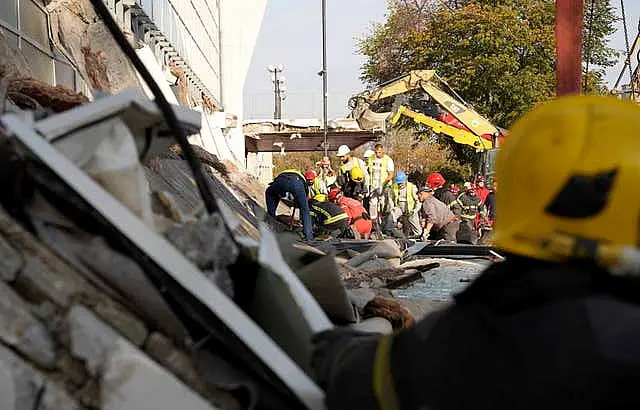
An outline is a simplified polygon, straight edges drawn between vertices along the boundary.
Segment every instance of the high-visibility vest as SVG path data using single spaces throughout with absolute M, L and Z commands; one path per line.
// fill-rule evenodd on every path
M 385 154 L 382 159 L 380 174 L 380 184 L 383 185 L 383 182 L 387 179 L 388 175 L 388 171 L 387 171 L 389 156 Z M 370 176 L 370 182 L 371 186 L 374 186 L 373 171 L 373 165 L 374 159 L 376 159 L 375 155 L 369 157 L 367 166 L 369 170 Z
M 414 196 L 415 188 L 414 184 L 407 182 L 406 190 L 406 194 L 407 206 L 408 213 L 413 213 L 416 204 Z M 399 195 L 399 187 L 398 183 L 393 185 L 394 198 L 394 202 L 397 206 Z

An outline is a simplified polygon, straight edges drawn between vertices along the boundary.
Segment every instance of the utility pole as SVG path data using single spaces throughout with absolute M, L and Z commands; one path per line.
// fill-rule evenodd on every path
M 269 65 L 267 68 L 268 71 L 273 74 L 272 80 L 274 84 L 274 119 L 281 119 L 282 113 L 282 100 L 285 100 L 284 93 L 286 92 L 285 77 L 281 74 L 285 67 L 281 64 L 278 65 Z
M 328 90 L 327 67 L 327 55 L 326 22 L 326 0 L 322 0 L 322 19 L 323 63 L 322 73 L 323 81 L 323 117 L 324 149 L 324 155 L 327 156 L 328 154 L 328 145 L 327 141 L 328 127 L 328 120 L 327 116 L 328 108 Z

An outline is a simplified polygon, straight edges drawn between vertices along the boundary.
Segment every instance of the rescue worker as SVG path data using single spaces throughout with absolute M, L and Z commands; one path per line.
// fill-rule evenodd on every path
M 481 175 L 476 178 L 476 190 L 475 188 L 476 193 L 484 205 L 487 197 L 490 191 L 485 185 L 485 178 Z
M 308 191 L 308 198 L 313 198 L 315 195 L 323 193 L 320 186 L 319 181 L 317 178 L 317 174 L 312 170 L 307 170 L 305 173 L 305 179 L 307 183 Z
M 348 146 L 342 144 L 338 149 L 337 156 L 341 158 L 341 164 L 337 180 L 339 185 L 346 196 L 362 201 L 363 198 L 369 194 L 369 176 L 366 170 L 366 165 L 363 160 L 352 156 L 352 154 Z
M 327 235 L 335 237 L 343 235 L 349 226 L 349 216 L 341 207 L 334 203 L 326 200 L 326 195 L 320 194 L 309 200 L 310 213 L 314 222 L 314 230 L 317 235 Z
M 329 194 L 329 200 L 341 207 L 346 212 L 349 217 L 349 223 L 354 239 L 362 239 L 369 240 L 372 228 L 372 223 L 366 210 L 360 202 L 352 198 L 346 197 L 339 188 L 332 188 Z
M 599 410 L 640 408 L 640 349 L 639 319 L 640 315 L 640 232 L 638 228 L 639 195 L 628 195 L 640 186 L 640 139 L 636 138 L 640 123 L 640 106 L 610 97 L 572 96 L 541 104 L 514 125 L 497 158 L 496 174 L 502 187 L 497 201 L 501 210 L 495 229 L 495 245 L 507 260 L 492 265 L 454 299 L 454 303 L 427 316 L 410 329 L 390 335 L 369 334 L 342 327 L 316 335 L 313 365 L 318 383 L 325 389 L 327 409 L 428 409 L 432 410 L 491 409 L 584 409 Z M 524 184 L 534 174 L 544 183 Z
M 322 193 L 328 194 L 330 189 L 336 185 L 336 181 L 337 177 L 334 171 L 331 167 L 331 163 L 329 157 L 325 156 L 315 164 L 320 166 L 319 172 L 317 174 L 318 179 L 319 177 Z
M 459 215 L 459 209 L 456 209 L 457 205 L 457 195 L 453 194 L 450 189 L 445 188 L 446 179 L 439 173 L 433 173 L 428 176 L 427 181 L 427 185 L 434 190 L 433 196 L 437 199 L 444 203 L 452 209 L 456 215 Z
M 457 237 L 458 242 L 477 245 L 478 241 L 478 235 L 476 229 L 476 217 L 479 213 L 481 220 L 486 220 L 486 213 L 485 208 L 480 199 L 477 195 L 475 189 L 475 185 L 469 182 L 464 183 L 465 192 L 458 196 L 457 202 L 461 212 L 459 216 L 460 220 L 460 226 Z
M 495 218 L 495 192 L 497 188 L 497 181 L 494 180 L 490 191 L 485 201 L 485 205 L 490 225 L 493 225 Z
M 374 147 L 375 155 L 368 158 L 368 170 L 370 187 L 369 204 L 369 213 L 376 227 L 376 231 L 380 232 L 380 227 L 378 221 L 378 213 L 381 212 L 380 219 L 383 221 L 391 209 L 391 187 L 394 175 L 394 162 L 385 152 L 383 145 L 378 142 Z
M 418 198 L 422 204 L 420 211 L 421 215 L 424 220 L 422 233 L 421 237 L 423 241 L 429 240 L 438 240 L 440 239 L 451 242 L 456 242 L 456 235 L 459 228 L 459 221 L 448 206 L 434 197 L 432 188 L 425 186 L 418 190 Z
M 449 190 L 455 197 L 457 200 L 457 196 L 459 195 L 459 189 L 456 184 L 452 184 L 449 188 Z
M 408 238 L 414 238 L 420 235 L 422 231 L 419 215 L 419 207 L 418 191 L 414 184 L 408 181 L 408 177 L 403 171 L 399 171 L 395 177 L 395 182 L 392 189 L 394 206 L 391 212 L 394 224 L 401 223 L 404 235 Z
M 276 210 L 280 200 L 288 196 L 292 197 L 294 204 L 299 210 L 301 219 L 303 223 L 303 231 L 306 240 L 313 240 L 312 222 L 309 208 L 307 200 L 307 185 L 305 177 L 299 170 L 293 169 L 288 169 L 279 173 L 269 185 L 265 192 L 265 200 L 268 214 L 276 218 Z

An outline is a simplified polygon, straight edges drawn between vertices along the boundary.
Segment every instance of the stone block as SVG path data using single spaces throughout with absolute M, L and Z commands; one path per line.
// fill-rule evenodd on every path
M 75 410 L 80 408 L 61 386 L 47 379 L 44 374 L 39 372 L 9 349 L 0 344 L 0 410 L 19 410 L 36 408 L 37 396 L 42 395 L 38 410 L 53 410 L 62 409 Z
M 85 360 L 89 372 L 94 375 L 99 375 L 101 380 L 100 395 L 102 399 L 102 410 L 123 410 L 134 409 L 139 410 L 165 408 L 197 410 L 213 409 L 206 401 L 190 389 L 174 375 L 154 362 L 141 351 L 94 315 L 91 311 L 82 306 L 77 305 L 72 307 L 68 315 L 68 320 L 70 335 L 70 349 L 73 356 Z M 169 345 L 160 341 L 158 350 L 162 353 Z
M 17 276 L 15 287 L 21 294 L 35 302 L 40 302 L 48 300 L 61 307 L 68 307 L 77 296 L 91 296 L 96 297 L 96 292 L 78 275 L 69 268 L 65 270 L 59 270 L 44 263 L 39 257 L 26 256 L 23 271 Z
M 23 266 L 23 260 L 20 254 L 0 235 L 0 279 L 10 282 L 15 280 L 16 276 Z
M 176 377 L 165 369 L 161 367 L 121 338 L 107 359 L 102 378 L 102 384 L 101 395 L 103 403 L 102 410 L 156 410 L 160 408 L 173 409 L 206 410 L 215 409 L 208 402 L 191 390 Z
M 98 316 L 118 331 L 136 345 L 141 346 L 147 338 L 148 332 L 144 323 L 140 320 L 129 313 L 125 309 L 109 299 L 104 299 L 91 308 Z
M 43 324 L 31 314 L 31 307 L 7 285 L 0 281 L 0 340 L 6 344 L 13 347 L 41 367 L 50 368 L 55 365 L 55 345 L 51 335 Z
M 122 339 L 115 330 L 96 317 L 93 312 L 81 305 L 75 305 L 70 310 L 67 316 L 67 323 L 69 328 L 70 346 L 69 346 L 72 356 L 84 360 L 88 370 L 91 375 L 97 375 L 104 365 L 106 358 L 114 347 L 118 339 Z

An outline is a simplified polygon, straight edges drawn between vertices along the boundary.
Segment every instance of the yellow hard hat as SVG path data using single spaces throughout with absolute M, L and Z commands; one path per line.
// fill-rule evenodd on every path
M 637 249 L 640 242 L 638 213 L 640 209 L 640 196 L 637 191 L 640 184 L 640 106 L 610 97 L 575 96 L 562 98 L 541 105 L 516 122 L 498 153 L 495 178 L 500 181 L 501 189 L 496 199 L 498 212 L 494 241 L 497 247 L 512 253 L 544 260 L 559 261 L 573 257 L 606 258 L 602 249 Z M 613 257 L 603 263 L 610 266 L 616 262 Z
M 323 202 L 327 200 L 327 196 L 324 194 L 317 194 L 314 196 L 314 200 L 321 202 Z
M 364 180 L 364 174 L 362 168 L 355 166 L 350 171 L 350 179 L 356 182 L 363 182 Z

